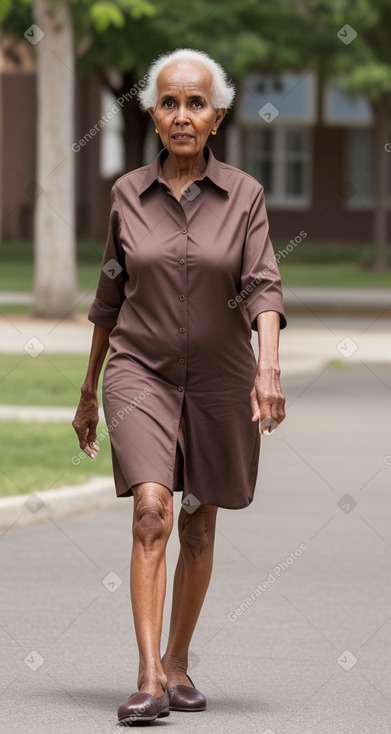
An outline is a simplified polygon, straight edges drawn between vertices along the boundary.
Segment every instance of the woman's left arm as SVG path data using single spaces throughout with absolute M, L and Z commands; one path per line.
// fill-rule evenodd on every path
M 257 324 L 259 348 L 259 354 L 257 370 L 254 385 L 250 395 L 250 399 L 253 416 L 252 421 L 260 420 L 260 429 L 262 433 L 270 433 L 285 419 L 285 398 L 280 383 L 279 348 L 280 312 L 269 310 L 257 314 Z

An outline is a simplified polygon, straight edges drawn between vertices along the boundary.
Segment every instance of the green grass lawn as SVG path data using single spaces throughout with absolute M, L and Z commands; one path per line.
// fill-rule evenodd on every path
M 358 287 L 387 287 L 391 285 L 391 269 L 386 273 L 374 273 L 369 266 L 371 260 L 372 248 L 369 244 L 308 243 L 304 242 L 279 261 L 284 282 L 287 286 L 300 285 Z M 0 246 L 0 290 L 15 291 L 31 291 L 33 284 L 33 250 L 30 242 L 2 242 Z M 103 242 L 89 242 L 84 240 L 79 242 L 77 248 L 78 272 L 78 288 L 84 291 L 94 291 L 97 285 L 104 246 Z M 6 307 L 0 307 L 1 312 L 29 313 L 29 307 Z M 287 241 L 274 241 L 274 248 L 276 252 L 283 250 L 287 246 Z
M 289 286 L 319 286 L 352 287 L 389 287 L 391 283 L 391 252 L 390 255 L 390 269 L 383 273 L 374 272 L 370 266 L 372 251 L 370 246 L 361 244 L 357 245 L 330 243 L 304 243 L 298 246 L 285 257 L 281 256 L 279 264 L 283 283 Z M 284 243 L 278 243 L 275 247 L 276 252 L 284 249 Z
M 4 421 L 0 426 L 0 496 L 22 494 L 70 485 L 82 484 L 97 475 L 112 475 L 112 470 L 109 437 L 101 440 L 99 453 L 95 461 L 81 453 L 76 436 L 71 425 L 66 423 L 34 423 L 29 424 L 9 421 Z M 98 432 L 104 427 L 103 423 L 98 426 Z M 85 457 L 77 464 L 79 455 Z
M 11 291 L 31 291 L 33 287 L 33 249 L 30 242 L 0 242 L 0 290 Z M 104 248 L 104 242 L 95 242 L 79 241 L 77 248 L 78 274 L 78 289 L 85 291 L 95 290 Z
M 30 423 L 5 421 L 0 424 L 0 496 L 10 495 L 82 483 L 95 475 L 112 475 L 109 437 L 104 438 L 97 460 L 82 458 L 78 466 L 70 460 L 80 454 L 77 438 L 70 421 L 62 423 Z M 43 354 L 33 360 L 27 355 L 0 354 L 0 404 L 39 406 L 68 406 L 76 408 L 79 400 L 80 388 L 87 366 L 87 355 Z M 102 422 L 98 428 L 98 432 L 106 425 Z M 101 390 L 99 390 L 99 404 L 101 405 Z
M 283 285 L 290 286 L 301 286 L 362 287 L 387 288 L 391 287 L 391 271 L 383 273 L 378 273 L 364 268 L 358 263 L 321 263 L 317 264 L 311 263 L 288 263 L 280 263 L 280 269 Z
M 80 387 L 85 375 L 88 360 L 87 355 L 49 354 L 42 353 L 35 359 L 24 353 L 22 354 L 0 354 L 0 403 L 14 405 L 57 406 L 77 406 L 80 395 Z
M 26 305 L 14 305 L 0 304 L 0 317 L 2 314 L 7 315 L 24 314 L 22 315 L 31 316 L 31 310 L 30 306 Z

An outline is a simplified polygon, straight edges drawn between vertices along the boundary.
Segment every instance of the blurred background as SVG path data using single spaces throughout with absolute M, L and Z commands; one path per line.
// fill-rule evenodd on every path
M 76 405 L 90 343 L 91 326 L 85 317 L 96 286 L 107 231 L 111 186 L 122 173 L 151 162 L 162 146 L 148 114 L 140 111 L 136 93 L 143 87 L 148 66 L 159 54 L 182 46 L 204 50 L 221 63 L 236 86 L 235 103 L 210 144 L 217 157 L 254 175 L 265 188 L 270 232 L 281 270 L 288 314 L 321 326 L 324 312 L 341 319 L 354 314 L 388 315 L 390 276 L 391 135 L 390 131 L 391 85 L 390 44 L 391 2 L 360 0 L 353 8 L 340 0 L 314 1 L 194 0 L 190 8 L 179 0 L 123 0 L 119 2 L 86 0 L 0 0 L 0 234 L 1 400 L 8 447 L 3 460 L 2 493 L 11 494 L 79 482 L 97 471 L 91 461 L 69 466 L 69 453 L 76 444 L 66 422 Z M 20 420 L 24 420 L 32 459 L 23 468 L 14 455 Z M 317 357 L 292 348 L 289 359 L 299 366 Z M 37 407 L 42 425 L 29 422 L 34 413 L 17 413 L 11 406 Z M 100 456 L 99 473 L 110 473 L 109 449 L 106 445 Z M 46 438 L 64 450 L 62 459 L 47 448 Z
M 353 8 L 340 0 L 314 1 L 194 0 L 190 8 L 179 0 L 123 0 L 119 2 L 86 0 L 0 0 L 0 316 L 3 330 L 0 383 L 7 438 L 20 431 L 16 419 L 24 419 L 36 475 L 30 462 L 16 468 L 12 448 L 8 448 L 3 463 L 2 492 L 11 494 L 81 481 L 96 471 L 89 461 L 60 472 L 61 460 L 45 448 L 46 435 L 69 456 L 74 440 L 68 426 L 61 422 L 48 426 L 45 420 L 71 416 L 85 369 L 92 327 L 85 318 L 96 287 L 108 224 L 111 185 L 122 173 L 151 162 L 162 146 L 148 114 L 140 111 L 136 93 L 143 87 L 148 66 L 159 54 L 182 46 L 203 50 L 220 62 L 236 85 L 236 98 L 216 136 L 208 141 L 217 157 L 256 176 L 265 189 L 270 231 L 282 274 L 288 315 L 314 319 L 327 312 L 341 317 L 361 312 L 386 315 L 390 270 L 391 139 L 390 128 L 391 88 L 390 41 L 391 3 L 386 0 L 373 4 L 360 0 Z M 33 413 L 17 414 L 11 407 L 17 405 L 53 408 L 41 413 L 41 425 L 28 422 Z M 111 472 L 108 446 L 101 452 L 99 473 Z M 299 350 L 289 356 L 300 363 Z
M 264 186 L 271 238 L 281 270 L 288 326 L 281 334 L 280 349 L 287 418 L 271 438 L 263 440 L 258 484 L 252 507 L 240 514 L 219 510 L 214 577 L 192 645 L 189 671 L 211 702 L 207 718 L 184 722 L 182 731 L 287 734 L 389 733 L 391 697 L 389 552 L 391 546 L 389 504 L 391 453 L 390 437 L 391 179 L 391 0 L 175 0 L 0 0 L 0 514 L 3 590 L 0 612 L 0 637 L 7 649 L 0 662 L 0 712 L 9 732 L 18 732 L 25 721 L 31 734 L 51 733 L 54 722 L 71 733 L 113 732 L 114 712 L 136 681 L 137 649 L 131 634 L 128 582 L 132 500 L 115 498 L 109 441 L 101 412 L 99 457 L 93 462 L 80 450 L 71 425 L 86 369 L 93 328 L 86 315 L 95 292 L 108 226 L 111 185 L 125 172 L 151 162 L 162 147 L 149 115 L 139 110 L 137 92 L 143 87 L 148 66 L 159 54 L 182 46 L 206 51 L 224 67 L 236 86 L 235 103 L 209 144 L 217 158 L 250 173 Z M 229 616 L 276 567 L 279 580 L 233 624 Z M 168 602 L 178 548 L 175 533 L 168 543 Z M 305 545 L 306 551 L 292 566 L 292 551 Z M 180 496 L 174 497 L 175 516 L 180 510 Z M 166 605 L 163 638 L 169 629 Z M 180 727 L 180 714 L 168 720 Z

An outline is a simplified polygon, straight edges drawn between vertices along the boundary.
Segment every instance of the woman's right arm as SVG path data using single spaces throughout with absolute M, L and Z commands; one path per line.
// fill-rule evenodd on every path
M 86 376 L 81 387 L 81 395 L 78 407 L 73 420 L 72 425 L 78 437 L 80 448 L 89 456 L 94 459 L 99 451 L 99 447 L 96 442 L 96 430 L 99 420 L 97 393 L 98 382 L 100 373 L 109 347 L 109 336 L 111 329 L 96 325 L 95 323 L 94 327 L 90 352 Z

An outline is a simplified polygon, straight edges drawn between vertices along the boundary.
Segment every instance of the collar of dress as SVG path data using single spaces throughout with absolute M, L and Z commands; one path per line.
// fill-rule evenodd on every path
M 223 164 L 215 158 L 209 146 L 204 145 L 204 156 L 207 162 L 205 169 L 200 179 L 195 180 L 201 180 L 206 177 L 218 187 L 228 193 L 229 190 Z M 146 172 L 143 180 L 138 192 L 141 196 L 156 180 L 160 183 L 167 184 L 162 171 L 162 165 L 168 154 L 167 148 L 163 148 L 157 155 L 152 163 L 146 167 Z

